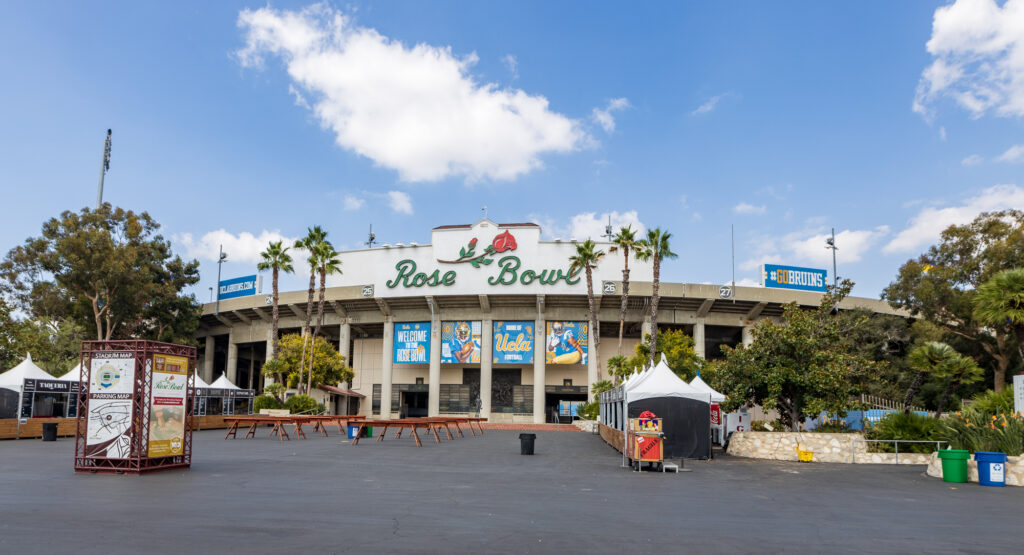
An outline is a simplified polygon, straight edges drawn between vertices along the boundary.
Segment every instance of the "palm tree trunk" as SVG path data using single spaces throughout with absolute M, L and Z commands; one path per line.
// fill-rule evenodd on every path
M 325 299 L 325 285 L 326 271 L 324 267 L 320 268 L 319 296 L 317 312 L 317 322 L 312 337 L 312 342 L 310 347 L 309 368 L 307 383 L 307 393 L 311 391 L 313 366 L 315 340 L 322 326 L 323 318 L 323 310 Z
M 652 328 L 651 335 L 650 358 L 649 364 L 653 367 L 656 355 L 658 330 L 657 321 L 657 315 L 659 299 L 660 255 L 656 251 L 653 256 L 653 276 L 652 293 L 651 312 Z
M 278 357 L 279 342 L 279 268 L 276 264 L 273 266 L 272 283 L 272 342 L 271 361 Z M 277 383 L 283 383 L 283 378 L 282 373 L 278 372 L 275 377 Z
M 912 406 L 913 399 L 921 385 L 925 376 L 925 372 L 919 372 L 916 375 L 912 383 L 908 389 L 904 401 L 904 414 L 910 414 Z
M 935 418 L 941 417 L 948 401 L 952 394 L 958 389 L 960 380 L 959 379 L 955 379 L 950 382 L 939 403 Z
M 598 364 L 600 364 L 599 351 L 599 326 L 596 320 L 595 308 L 592 281 L 592 268 L 587 264 L 586 271 L 588 301 L 590 320 L 591 324 L 590 329 L 590 337 L 593 338 L 594 352 L 589 354 L 590 357 L 599 357 L 593 360 Z M 592 383 L 587 385 L 592 388 Z M 597 369 L 600 371 L 600 365 Z
M 306 315 L 304 325 L 302 330 L 303 340 L 303 344 L 302 353 L 300 357 L 300 370 L 298 378 L 298 388 L 301 393 L 301 387 L 303 380 L 305 361 L 305 355 L 307 347 L 307 342 L 309 333 L 310 323 L 312 316 L 312 309 L 315 285 L 315 268 L 311 270 L 308 291 L 308 297 L 306 309 Z
M 624 323 L 627 306 L 629 279 L 629 272 L 628 263 L 629 253 L 628 248 L 624 248 L 623 288 L 621 302 L 617 354 L 622 355 L 621 349 L 624 330 Z

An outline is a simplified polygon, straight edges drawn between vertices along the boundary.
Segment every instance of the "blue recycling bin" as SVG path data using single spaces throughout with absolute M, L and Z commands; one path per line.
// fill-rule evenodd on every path
M 1005 475 L 1007 454 L 998 452 L 976 452 L 973 457 L 977 463 L 979 480 L 979 484 L 983 486 L 1000 487 L 1005 486 Z
M 357 426 L 348 426 L 347 429 L 347 433 L 348 439 L 355 439 L 358 433 L 359 427 Z

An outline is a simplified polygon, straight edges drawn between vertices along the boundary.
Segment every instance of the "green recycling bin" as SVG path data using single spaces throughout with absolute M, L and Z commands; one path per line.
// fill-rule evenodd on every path
M 938 451 L 938 456 L 941 461 L 943 481 L 951 483 L 968 483 L 968 469 L 967 462 L 971 453 L 967 450 L 958 450 L 948 449 Z

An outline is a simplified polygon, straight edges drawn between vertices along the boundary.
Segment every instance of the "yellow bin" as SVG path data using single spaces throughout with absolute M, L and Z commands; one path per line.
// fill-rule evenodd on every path
M 796 449 L 798 457 L 798 461 L 803 462 L 812 462 L 813 458 L 813 451 L 802 448 L 803 446 L 797 445 Z

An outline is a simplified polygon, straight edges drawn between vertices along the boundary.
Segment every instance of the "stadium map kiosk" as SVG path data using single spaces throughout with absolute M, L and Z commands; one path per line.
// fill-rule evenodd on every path
M 185 425 L 191 415 L 196 348 L 153 341 L 130 340 L 126 341 L 87 341 L 82 343 L 80 390 L 88 392 L 81 398 L 77 418 L 75 449 L 75 472 L 138 473 L 190 468 L 191 459 L 191 428 Z

